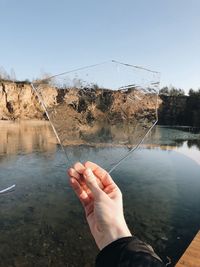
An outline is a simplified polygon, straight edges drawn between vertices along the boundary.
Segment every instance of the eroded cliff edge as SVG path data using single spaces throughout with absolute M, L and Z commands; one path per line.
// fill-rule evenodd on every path
M 75 88 L 58 90 L 54 87 L 47 85 L 42 90 L 44 102 L 51 113 L 51 108 L 61 109 L 73 118 L 85 124 L 91 124 L 94 120 L 103 121 L 107 120 L 110 123 L 120 122 L 130 120 L 134 118 L 137 119 L 142 115 L 143 119 L 146 115 L 150 121 L 153 112 L 155 111 L 155 99 L 150 95 L 140 97 L 140 93 L 132 90 L 122 91 L 116 91 L 97 89 L 83 90 L 79 90 Z M 0 120 L 36 119 L 47 119 L 44 110 L 38 100 L 38 98 L 30 84 L 18 82 L 15 83 L 11 82 L 0 82 Z M 142 103 L 138 100 L 141 98 Z
M 58 104 L 67 103 L 67 112 L 70 112 L 70 116 L 89 124 L 97 118 L 105 119 L 105 118 L 112 122 L 118 120 L 119 122 L 127 119 L 127 115 L 130 119 L 134 116 L 140 116 L 140 108 L 134 103 L 127 104 L 130 107 L 126 107 L 127 99 L 131 96 L 132 92 L 128 91 L 123 93 L 115 92 L 107 90 L 104 94 L 97 90 L 91 90 L 87 95 L 80 91 L 75 90 L 62 90 L 59 92 L 49 86 L 45 87 L 45 100 L 49 108 Z M 21 82 L 0 82 L 0 120 L 5 120 L 34 119 L 45 120 L 46 116 L 45 113 L 32 89 L 30 84 Z M 186 96 L 161 96 L 159 98 L 159 111 L 158 109 L 159 124 L 164 125 L 185 125 L 197 127 L 200 127 L 200 96 L 194 96 L 190 97 Z M 151 101 L 145 99 L 140 107 L 147 109 L 151 108 Z
M 5 82 L 1 82 L 0 85 L 0 120 L 6 120 L 29 119 L 43 119 L 44 117 L 44 111 L 43 111 L 39 102 L 30 85 L 30 84 L 21 83 Z

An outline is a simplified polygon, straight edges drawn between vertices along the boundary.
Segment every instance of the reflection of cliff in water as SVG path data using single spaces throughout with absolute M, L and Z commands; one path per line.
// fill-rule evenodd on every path
M 164 150 L 168 151 L 173 150 L 184 155 L 188 157 L 200 165 L 200 129 L 190 127 L 186 128 L 185 126 L 181 132 L 181 127 L 175 128 L 157 126 L 153 130 L 149 136 L 145 141 L 144 147 L 148 149 L 155 149 Z
M 67 132 L 60 132 L 58 131 L 62 141 L 64 145 L 77 144 L 81 144 L 99 146 L 104 146 L 123 145 L 132 146 L 137 144 L 143 137 L 149 128 L 147 126 L 143 127 L 140 125 L 117 124 L 116 125 L 100 124 L 96 123 L 93 127 L 86 126 L 76 130 L 70 132 L 70 130 Z
M 151 132 L 145 142 L 149 144 L 152 143 L 160 144 L 165 145 L 172 145 L 180 147 L 184 144 L 183 143 L 187 142 L 189 148 L 193 145 L 197 145 L 197 147 L 199 146 L 200 138 L 200 128 L 186 127 L 176 127 L 156 126 Z
M 0 121 L 0 127 L 1 131 L 0 132 L 0 155 L 10 155 L 19 154 L 20 152 L 27 153 L 31 153 L 34 151 L 51 151 L 55 150 L 55 144 L 56 144 L 54 135 L 50 127 L 48 122 L 33 121 L 15 122 L 15 123 Z

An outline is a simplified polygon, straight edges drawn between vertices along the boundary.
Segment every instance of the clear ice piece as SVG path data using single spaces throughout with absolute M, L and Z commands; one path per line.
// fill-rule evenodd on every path
M 112 60 L 111 61 L 84 67 L 53 76 L 43 80 L 35 81 L 32 85 L 37 94 L 40 101 L 44 108 L 53 128 L 59 142 L 65 152 L 69 164 L 73 164 L 74 161 L 83 161 L 90 160 L 100 164 L 110 172 L 117 166 L 131 153 L 138 147 L 148 133 L 157 122 L 158 94 L 160 77 L 159 73 L 142 67 L 126 64 Z M 114 156 L 109 154 L 109 149 L 116 149 L 116 155 Z

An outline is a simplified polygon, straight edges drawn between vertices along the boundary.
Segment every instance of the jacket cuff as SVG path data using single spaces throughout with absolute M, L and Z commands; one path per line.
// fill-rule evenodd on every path
M 118 266 L 124 250 L 128 252 L 129 253 L 136 253 L 141 252 L 147 254 L 148 254 L 159 261 L 162 262 L 161 260 L 156 254 L 151 246 L 143 242 L 136 237 L 134 236 L 132 237 L 127 237 L 121 238 L 111 243 L 102 249 L 99 253 L 96 258 L 96 267 L 104 266 L 105 267 L 109 266 L 110 267 L 114 266 Z

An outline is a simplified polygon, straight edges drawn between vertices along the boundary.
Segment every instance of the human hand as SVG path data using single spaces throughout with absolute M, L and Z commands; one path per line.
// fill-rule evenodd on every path
M 102 250 L 105 246 L 118 239 L 124 237 L 131 236 L 130 232 L 125 221 L 123 211 L 122 195 L 120 190 L 114 182 L 109 174 L 102 168 L 96 164 L 91 162 L 86 162 L 84 165 L 79 162 L 72 167 L 68 171 L 71 185 L 82 204 L 85 210 L 87 220 L 92 234 L 94 238 L 99 249 Z

